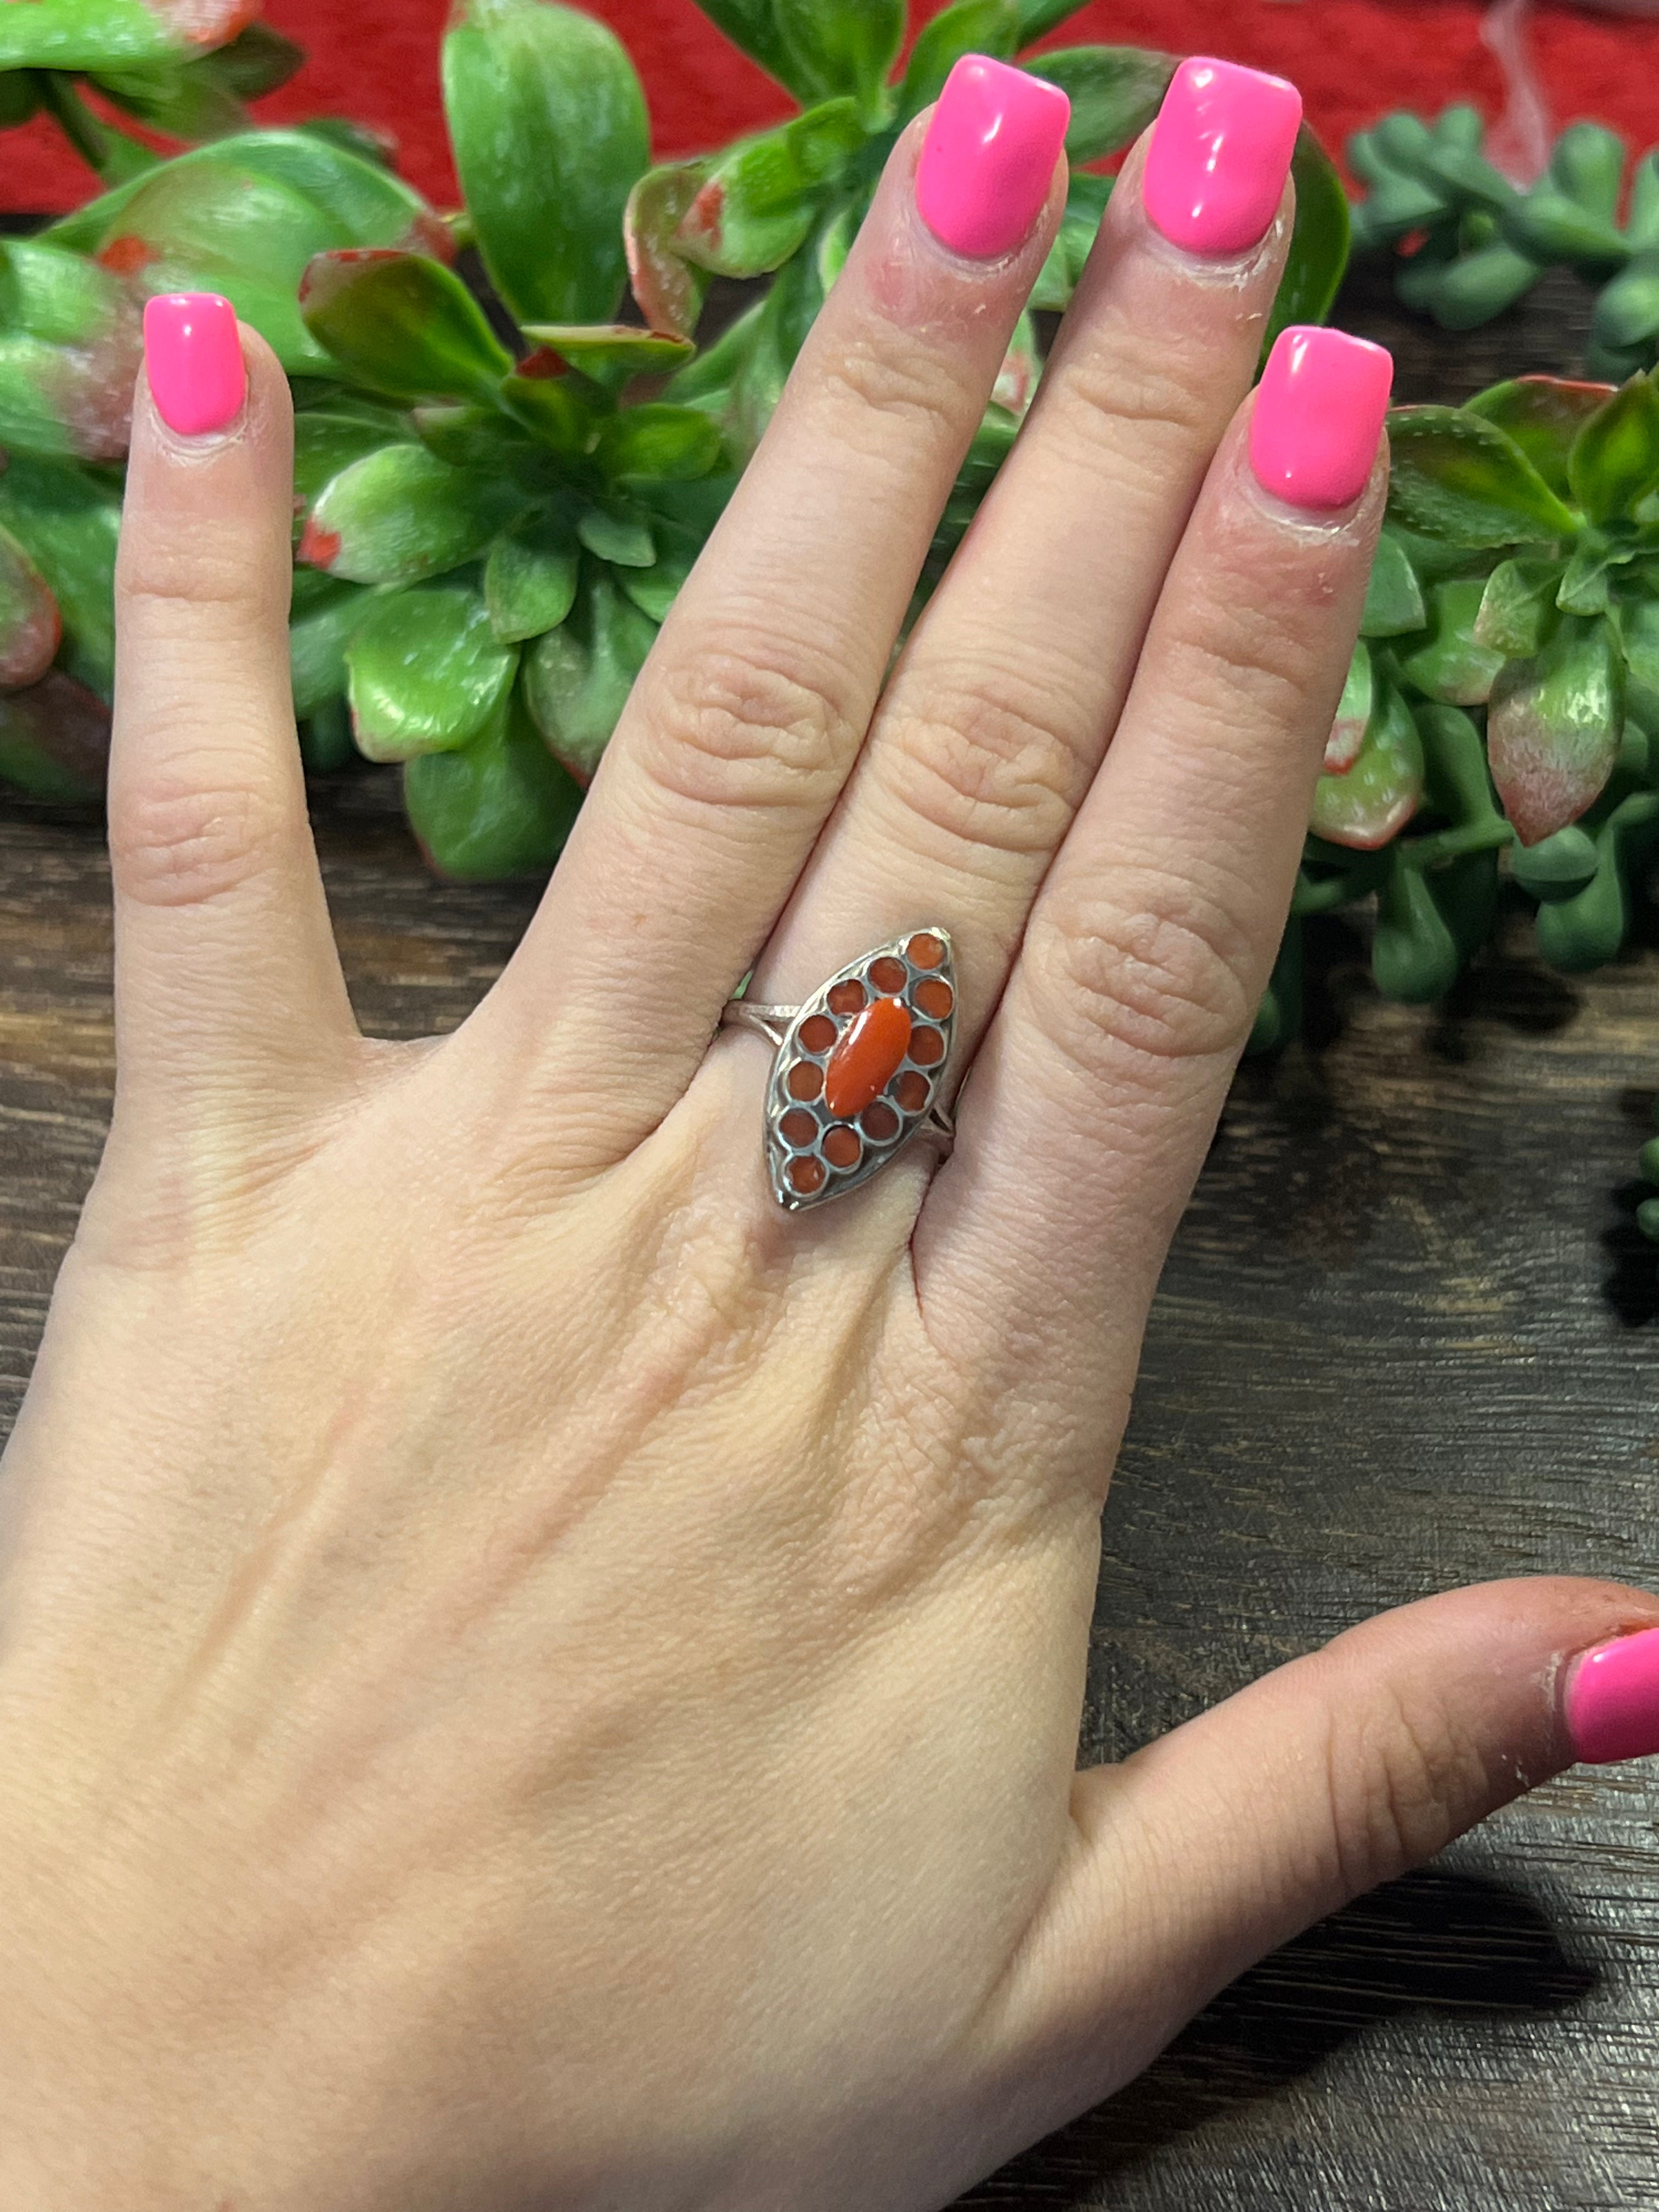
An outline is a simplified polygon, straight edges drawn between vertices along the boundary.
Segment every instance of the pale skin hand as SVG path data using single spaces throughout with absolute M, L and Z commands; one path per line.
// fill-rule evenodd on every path
M 1060 209 L 1006 264 L 955 260 L 915 216 L 911 133 L 735 502 L 661 636 L 533 927 L 501 980 L 457 1036 L 413 1048 L 363 1041 L 351 1022 L 308 838 L 285 675 L 289 418 L 281 372 L 251 333 L 246 414 L 223 435 L 175 437 L 140 393 L 121 570 L 121 675 L 112 787 L 119 1085 L 115 1123 L 5 1468 L 0 1663 L 0 2201 L 19 2212 L 919 2211 L 1129 2078 L 1218 1984 L 1315 1916 L 1413 1862 L 1567 1757 L 1553 1686 L 1564 1656 L 1659 1615 L 1653 1599 L 1596 1583 L 1528 1582 L 1451 1595 L 1365 1626 L 1112 1769 L 1073 1775 L 1101 1508 L 1154 1282 L 1273 957 L 1316 766 L 1354 633 L 1382 475 L 1352 513 L 1316 523 L 1260 495 L 1242 459 L 1242 415 L 1285 234 L 1225 270 L 1188 261 L 1148 232 L 1131 167 L 1032 418 L 953 571 L 883 690 L 913 577 Z M 915 1153 L 848 1201 L 788 1219 L 766 1192 L 759 1138 L 765 1047 L 712 1026 L 739 975 L 788 1000 L 873 942 L 933 921 L 955 932 L 974 1073 L 950 1164 Z

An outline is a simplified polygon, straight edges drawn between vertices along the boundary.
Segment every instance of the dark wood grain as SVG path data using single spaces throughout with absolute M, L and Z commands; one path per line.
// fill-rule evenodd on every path
M 1242 1074 L 1157 1300 L 1133 1426 L 1109 1510 L 1084 1746 L 1088 1757 L 1124 1751 L 1365 1614 L 1464 1580 L 1544 1570 L 1579 1570 L 1659 1583 L 1659 1264 L 1632 1227 L 1632 1164 L 1659 1087 L 1659 950 L 1650 942 L 1598 976 L 1567 983 L 1538 969 L 1522 922 L 1446 1008 L 1426 1012 L 1381 1005 L 1345 926 L 1326 927 L 1311 1042 Z M 1130 2090 L 972 2194 L 973 2208 L 1113 2206 L 1116 2212 L 1624 2212 L 1659 2204 L 1659 1793 L 1648 1770 L 1574 1772 L 1468 1839 L 1427 1872 L 1370 1896 L 1247 1975 Z M 0 799 L 0 1433 L 20 1397 L 57 1265 L 97 1158 L 111 1092 L 107 874 L 95 823 Z M 453 1026 L 497 971 L 532 908 L 532 888 L 454 889 L 425 876 L 400 822 L 392 779 L 368 772 L 316 794 L 318 840 L 357 1008 L 371 1031 L 403 1036 Z M 1403 398 L 1457 397 L 1517 367 L 1571 368 L 1585 301 L 1564 279 L 1492 331 L 1455 341 L 1418 331 L 1370 279 L 1352 288 L 1345 319 L 1397 345 Z

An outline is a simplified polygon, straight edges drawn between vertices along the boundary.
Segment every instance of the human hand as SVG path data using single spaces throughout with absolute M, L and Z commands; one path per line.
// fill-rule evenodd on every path
M 753 466 L 661 635 L 532 927 L 497 985 L 454 1036 L 394 1048 L 356 1032 L 312 854 L 287 692 L 289 416 L 281 371 L 251 332 L 206 428 L 171 428 L 140 391 L 120 575 L 120 684 L 110 803 L 117 912 L 117 1114 L 5 1467 L 1 1667 L 0 2202 L 19 2212 L 910 2211 L 934 2204 L 1133 2075 L 1205 1997 L 1266 1948 L 1409 1863 L 1573 1754 L 1642 1748 L 1642 1638 L 1568 1677 L 1574 1655 L 1659 1620 L 1653 1598 L 1596 1583 L 1539 1580 L 1455 1594 L 1365 1625 L 1113 1768 L 1073 1775 L 1102 1506 L 1153 1286 L 1274 953 L 1382 500 L 1373 411 L 1318 446 L 1321 380 L 1376 368 L 1315 342 L 1291 385 L 1246 398 L 1286 238 L 1282 98 L 1246 85 L 1235 139 L 1257 155 L 1220 210 L 1181 213 L 1188 83 L 1159 127 L 1150 219 L 1134 156 L 1024 433 L 896 668 L 888 659 L 939 510 L 1059 215 L 1053 112 L 1011 109 L 1000 143 L 933 141 L 923 214 L 908 133 Z M 967 1091 L 949 1164 L 913 1146 L 857 1194 L 790 1217 L 771 1198 L 761 1159 L 765 1049 L 714 1021 L 751 964 L 757 999 L 799 1000 L 864 947 L 937 921 L 954 933 Z M 191 397 L 159 313 L 150 373 L 177 425 Z

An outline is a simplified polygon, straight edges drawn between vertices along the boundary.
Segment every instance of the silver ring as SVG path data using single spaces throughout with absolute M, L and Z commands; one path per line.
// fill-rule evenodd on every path
M 739 996 L 726 1002 L 720 1025 L 750 1030 L 765 1037 L 775 1049 L 765 1105 L 766 1155 L 773 1195 L 787 1212 L 804 1211 L 860 1188 L 918 1138 L 949 1153 L 956 1127 L 945 1095 L 956 1025 L 957 989 L 951 941 L 946 930 L 933 924 L 880 944 L 837 971 L 800 1006 L 765 1005 Z

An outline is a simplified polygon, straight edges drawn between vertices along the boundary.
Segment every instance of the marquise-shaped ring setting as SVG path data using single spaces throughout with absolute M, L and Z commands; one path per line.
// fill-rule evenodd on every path
M 954 1037 L 957 993 L 951 938 L 945 929 L 932 926 L 883 943 L 836 972 L 799 1008 L 764 1006 L 740 999 L 728 1004 L 724 1020 L 760 1030 L 777 1046 L 766 1097 L 766 1158 L 774 1196 L 787 1211 L 799 1212 L 848 1193 L 868 1181 L 922 1132 L 948 1144 L 951 1125 L 941 1095 Z

